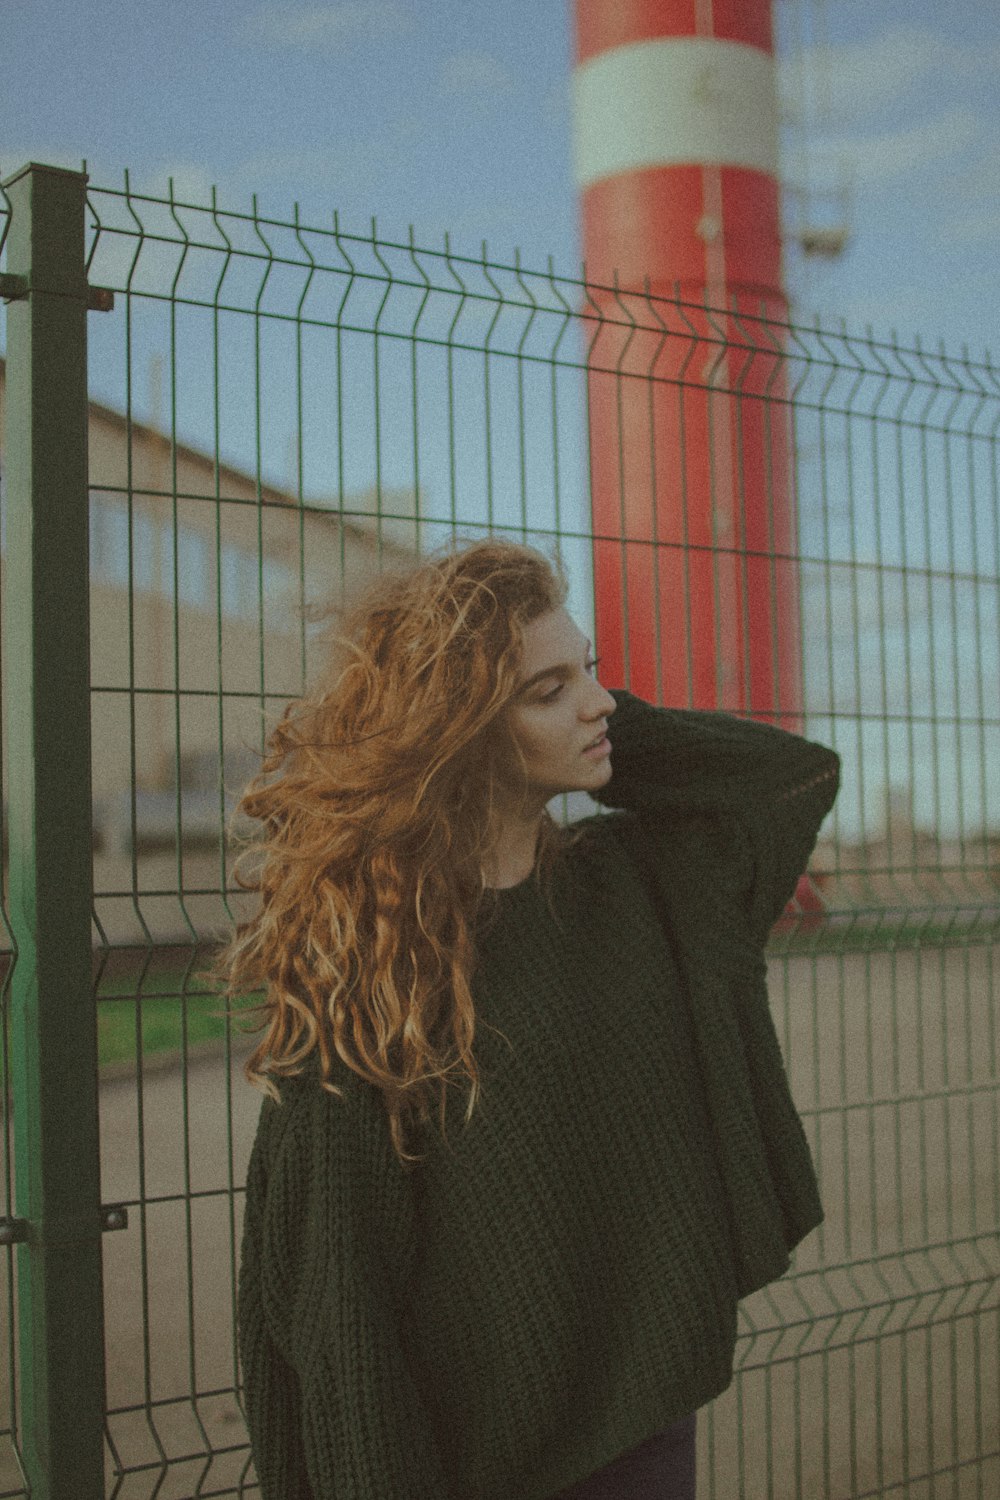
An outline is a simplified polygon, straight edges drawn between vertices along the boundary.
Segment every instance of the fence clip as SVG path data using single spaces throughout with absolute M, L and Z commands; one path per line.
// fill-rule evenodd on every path
M 24 300 L 30 294 L 31 286 L 28 277 L 17 274 L 4 273 L 0 275 L 0 296 L 6 301 Z M 86 291 L 86 303 L 88 310 L 101 311 L 112 311 L 114 306 L 114 291 L 110 288 L 87 285 Z
M 23 1218 L 0 1216 L 0 1245 L 24 1242 L 28 1240 L 30 1221 Z M 100 1216 L 102 1232 L 125 1230 L 128 1226 L 128 1216 L 127 1207 L 122 1204 L 101 1205 Z

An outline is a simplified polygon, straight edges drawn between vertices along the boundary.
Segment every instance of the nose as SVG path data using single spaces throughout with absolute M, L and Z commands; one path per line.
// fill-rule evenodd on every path
M 615 700 L 606 689 L 601 688 L 601 693 L 603 696 L 603 700 L 595 710 L 587 717 L 594 718 L 598 717 L 607 719 L 616 711 L 617 705 Z

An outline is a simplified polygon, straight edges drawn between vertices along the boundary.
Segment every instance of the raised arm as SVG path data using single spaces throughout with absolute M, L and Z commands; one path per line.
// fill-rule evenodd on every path
M 738 865 L 751 931 L 762 942 L 791 897 L 839 789 L 840 758 L 834 750 L 778 727 L 721 711 L 655 707 L 623 689 L 611 689 L 617 709 L 609 718 L 612 778 L 593 795 L 602 806 L 628 808 L 638 815 L 662 858 L 671 858 L 670 829 L 677 818 L 703 813 L 714 826 L 720 846 Z

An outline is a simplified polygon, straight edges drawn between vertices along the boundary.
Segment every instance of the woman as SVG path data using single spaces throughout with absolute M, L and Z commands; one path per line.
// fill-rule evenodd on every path
M 587 640 L 566 611 L 566 575 L 534 549 L 492 539 L 460 546 L 371 586 L 332 643 L 330 668 L 309 696 L 286 711 L 240 808 L 269 828 L 259 884 L 262 906 L 217 962 L 231 995 L 266 986 L 265 1033 L 245 1068 L 265 1097 L 248 1172 L 238 1310 L 247 1422 L 263 1500 L 692 1500 L 696 1412 L 732 1382 L 738 1299 L 785 1273 L 792 1248 L 823 1219 L 809 1151 L 792 1102 L 768 1005 L 764 949 L 769 929 L 793 893 L 839 785 L 836 753 L 772 726 L 719 712 L 663 709 L 597 682 Z M 608 810 L 562 829 L 546 807 L 562 791 L 585 791 Z

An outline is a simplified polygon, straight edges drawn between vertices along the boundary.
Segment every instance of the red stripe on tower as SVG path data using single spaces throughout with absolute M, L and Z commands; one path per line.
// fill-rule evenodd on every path
M 576 0 L 576 61 L 573 80 L 575 168 L 581 204 L 591 338 L 587 353 L 597 646 L 612 681 L 626 682 L 639 695 L 667 704 L 745 709 L 797 729 L 801 698 L 789 418 L 781 322 L 788 317 L 781 275 L 776 92 L 770 0 Z

